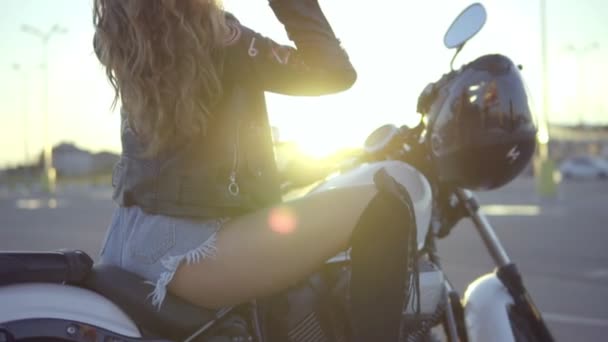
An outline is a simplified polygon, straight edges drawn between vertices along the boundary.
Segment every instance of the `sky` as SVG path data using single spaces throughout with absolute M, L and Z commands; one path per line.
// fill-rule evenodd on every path
M 358 72 L 358 81 L 351 89 L 340 94 L 314 98 L 290 97 L 267 94 L 271 124 L 279 128 L 281 140 L 294 140 L 311 153 L 322 154 L 342 147 L 359 145 L 374 128 L 386 123 L 415 124 L 419 118 L 415 111 L 417 97 L 423 88 L 449 70 L 449 63 L 454 51 L 443 47 L 443 36 L 453 19 L 472 2 L 461 0 L 432 0 L 420 1 L 390 0 L 320 0 L 321 5 Z M 110 109 L 113 95 L 102 69 L 92 51 L 92 35 L 91 0 L 0 0 L 0 121 L 0 167 L 15 165 L 34 158 L 42 148 L 45 130 L 51 143 L 70 142 L 93 151 L 120 151 L 118 115 Z M 549 122 L 569 124 L 608 124 L 608 102 L 604 101 L 605 82 L 608 78 L 608 32 L 608 2 L 601 0 L 547 0 L 549 106 L 546 116 Z M 524 67 L 523 74 L 529 89 L 534 112 L 542 118 L 542 75 L 539 0 L 481 1 L 486 8 L 488 16 L 486 25 L 466 46 L 455 62 L 456 67 L 487 53 L 502 53 Z M 225 8 L 233 13 L 246 25 L 281 43 L 290 44 L 281 25 L 274 17 L 265 0 L 224 0 Z M 44 33 L 57 23 L 68 31 L 50 38 L 48 49 L 48 127 L 45 123 L 42 42 L 34 36 L 20 31 L 23 24 L 36 27 Z

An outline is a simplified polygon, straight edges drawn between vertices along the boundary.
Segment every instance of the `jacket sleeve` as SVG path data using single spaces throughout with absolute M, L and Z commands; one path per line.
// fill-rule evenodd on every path
M 279 21 L 284 25 L 289 37 L 295 44 L 297 48 L 281 45 L 266 37 L 250 29 L 239 24 L 238 29 L 242 31 L 240 39 L 250 63 L 255 81 L 260 83 L 265 90 L 288 95 L 313 96 L 334 93 L 348 89 L 353 85 L 356 79 L 356 72 L 322 12 L 316 0 L 271 0 L 270 5 Z

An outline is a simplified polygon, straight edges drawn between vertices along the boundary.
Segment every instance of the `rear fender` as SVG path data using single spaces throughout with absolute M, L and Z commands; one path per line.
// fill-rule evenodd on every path
M 26 283 L 0 287 L 0 324 L 10 322 L 31 319 L 59 319 L 73 321 L 92 325 L 127 337 L 140 338 L 141 334 L 134 322 L 116 305 L 104 297 L 94 292 L 82 288 L 65 285 L 41 283 Z

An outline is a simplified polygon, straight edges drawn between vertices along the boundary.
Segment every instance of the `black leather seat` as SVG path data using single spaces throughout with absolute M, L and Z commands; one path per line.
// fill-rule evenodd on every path
M 152 305 L 148 295 L 153 291 L 153 286 L 144 282 L 145 280 L 116 266 L 99 264 L 94 266 L 82 285 L 87 288 L 92 290 L 111 300 L 132 318 L 146 336 L 176 340 L 182 340 L 192 335 L 203 326 L 216 317 L 215 311 L 204 309 L 193 305 L 175 296 L 167 294 L 160 311 Z
M 148 297 L 153 290 L 153 286 L 144 282 L 145 280 L 136 275 L 114 266 L 108 265 L 93 265 L 92 259 L 83 251 L 64 250 L 52 252 L 0 252 L 0 286 L 9 284 L 39 282 L 46 283 L 65 283 L 90 289 L 104 296 L 113 302 L 132 318 L 146 336 L 176 340 L 182 340 L 192 335 L 203 326 L 216 317 L 216 313 L 193 305 L 168 293 L 159 312 L 153 305 Z

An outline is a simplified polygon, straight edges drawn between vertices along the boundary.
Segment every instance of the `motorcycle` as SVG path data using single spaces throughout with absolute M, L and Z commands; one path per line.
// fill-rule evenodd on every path
M 153 341 L 168 340 L 217 342 L 224 341 L 349 341 L 350 331 L 347 314 L 348 301 L 347 294 L 350 259 L 348 251 L 339 254 L 327 261 L 323 267 L 304 282 L 270 298 L 263 298 L 237 306 L 215 311 L 193 306 L 176 297 L 168 295 L 161 309 L 157 310 L 146 298 L 152 287 L 135 275 L 109 265 L 93 265 L 91 258 L 81 251 L 60 251 L 46 253 L 0 252 L 0 341 L 16 341 L 32 339 L 79 341 Z M 442 100 L 441 92 L 453 86 L 467 71 L 464 67 L 444 75 L 440 81 L 430 84 L 419 99 L 419 112 L 429 118 L 413 128 L 385 125 L 375 130 L 367 139 L 361 153 L 342 162 L 334 174 L 317 182 L 308 194 L 377 182 L 380 174 L 400 184 L 408 191 L 415 209 L 417 262 L 415 280 L 416 295 L 410 297 L 404 312 L 407 341 L 438 340 L 437 329 L 443 327 L 443 335 L 449 341 L 553 341 L 551 334 L 526 289 L 517 268 L 508 256 L 487 219 L 479 210 L 479 206 L 472 192 L 465 187 L 447 183 L 437 176 L 432 156 L 436 151 L 437 136 L 431 133 L 433 106 Z M 496 266 L 496 270 L 472 282 L 462 298 L 454 289 L 441 268 L 436 245 L 437 239 L 446 237 L 460 219 L 471 219 Z M 463 11 L 453 23 L 444 38 L 445 47 L 457 49 L 454 58 L 463 47 L 485 24 L 486 12 L 481 4 L 473 4 Z M 512 165 L 526 151 L 516 145 L 504 154 Z

